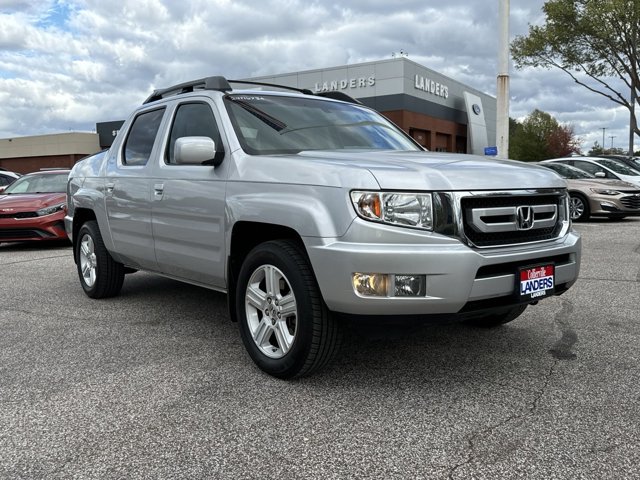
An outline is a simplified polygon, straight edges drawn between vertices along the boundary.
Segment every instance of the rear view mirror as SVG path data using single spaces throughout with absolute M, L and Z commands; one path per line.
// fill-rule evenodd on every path
M 216 152 L 215 142 L 209 137 L 194 136 L 192 137 L 183 137 L 176 140 L 175 147 L 175 164 L 204 165 L 202 164 L 217 166 L 221 163 L 222 158 L 217 159 Z

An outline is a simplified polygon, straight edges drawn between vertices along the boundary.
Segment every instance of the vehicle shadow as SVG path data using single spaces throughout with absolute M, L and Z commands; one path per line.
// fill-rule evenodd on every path
M 340 352 L 332 363 L 315 375 L 298 380 L 299 383 L 319 386 L 346 385 L 367 390 L 377 383 L 386 384 L 390 382 L 400 385 L 413 382 L 460 383 L 473 382 L 480 378 L 486 380 L 517 376 L 523 371 L 532 372 L 553 361 L 548 349 L 556 339 L 548 334 L 555 334 L 552 315 L 542 324 L 533 325 L 526 321 L 526 314 L 508 325 L 492 329 L 477 328 L 466 324 L 439 319 L 433 323 L 428 320 L 391 322 L 373 324 L 347 322 L 344 326 L 344 341 Z M 226 295 L 213 291 L 145 273 L 136 273 L 127 277 L 121 296 L 116 298 L 113 307 L 120 309 L 123 303 L 129 311 L 148 310 L 143 317 L 136 320 L 135 314 L 124 320 L 140 328 L 165 328 L 168 335 L 183 327 L 203 340 L 214 343 L 205 363 L 219 364 L 219 354 L 233 362 L 228 368 L 270 383 L 280 381 L 263 373 L 255 367 L 245 352 L 236 325 L 229 319 Z M 147 306 L 155 305 L 151 312 Z

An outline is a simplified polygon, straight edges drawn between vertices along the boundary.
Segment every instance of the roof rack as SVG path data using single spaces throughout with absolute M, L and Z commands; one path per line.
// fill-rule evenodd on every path
M 335 99 L 357 104 L 361 104 L 361 102 L 342 92 L 336 91 L 331 91 L 315 93 L 308 89 L 304 89 L 282 85 L 244 80 L 228 80 L 222 76 L 212 76 L 179 84 L 168 88 L 155 90 L 142 104 L 145 104 L 165 98 L 170 96 L 193 92 L 197 89 L 208 90 L 215 90 L 225 92 L 231 91 L 231 83 L 271 87 L 294 91 L 308 95 L 315 95 L 327 98 Z
M 341 91 L 326 91 L 322 92 L 316 93 L 317 96 L 339 100 L 343 101 L 362 105 L 362 102 Z
M 277 88 L 294 91 L 308 95 L 312 95 L 314 94 L 311 90 L 307 89 L 302 89 L 295 87 L 288 86 L 276 84 L 261 82 L 250 81 L 240 80 L 228 80 L 229 83 L 235 83 L 251 85 L 272 87 Z
M 163 89 L 155 90 L 142 104 L 146 104 L 169 96 L 192 92 L 197 88 L 208 90 L 230 91 L 232 89 L 227 80 L 221 76 L 211 76 L 187 82 Z

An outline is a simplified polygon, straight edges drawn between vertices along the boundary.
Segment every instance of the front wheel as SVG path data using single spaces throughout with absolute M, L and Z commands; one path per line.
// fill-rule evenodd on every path
M 572 221 L 587 221 L 590 216 L 589 206 L 587 201 L 583 195 L 571 193 L 570 198 L 570 215 Z
M 254 248 L 245 259 L 240 270 L 236 292 L 236 303 L 240 333 L 244 344 L 252 360 L 265 372 L 276 377 L 286 379 L 308 375 L 324 367 L 338 351 L 341 341 L 341 333 L 338 322 L 331 315 L 323 301 L 314 275 L 306 256 L 294 242 L 282 240 L 266 242 Z
M 98 225 L 96 221 L 88 221 L 82 225 L 78 233 L 78 240 L 76 244 L 76 252 L 77 268 L 80 282 L 85 292 L 89 297 L 98 299 L 114 296 L 120 292 L 124 278 L 124 266 L 113 259 L 105 247 Z

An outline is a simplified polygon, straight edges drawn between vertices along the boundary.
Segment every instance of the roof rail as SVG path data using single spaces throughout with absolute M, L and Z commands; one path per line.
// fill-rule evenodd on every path
M 295 91 L 308 95 L 314 95 L 343 101 L 358 104 L 362 104 L 361 102 L 343 92 L 337 91 L 330 91 L 314 93 L 314 92 L 308 89 L 304 89 L 288 86 L 276 84 L 260 82 L 237 80 L 227 80 L 231 83 L 236 83 L 252 85 L 272 87 Z
M 362 105 L 362 102 L 341 91 L 325 91 L 323 92 L 316 93 L 317 96 L 339 100 L 351 103 L 358 104 Z
M 231 91 L 231 83 L 262 86 L 294 91 L 307 95 L 314 95 L 339 100 L 356 104 L 362 104 L 357 100 L 341 91 L 330 91 L 315 93 L 308 89 L 304 89 L 271 83 L 257 82 L 246 80 L 228 80 L 222 76 L 212 76 L 179 84 L 163 89 L 155 90 L 142 104 L 147 104 L 170 96 L 193 92 L 197 89 L 208 90 L 215 90 L 225 92 Z
M 232 89 L 229 83 L 223 76 L 211 76 L 187 82 L 163 89 L 155 90 L 142 104 L 146 104 L 169 96 L 192 92 L 197 88 L 208 90 L 228 91 Z
M 294 91 L 305 94 L 309 95 L 313 95 L 312 91 L 308 89 L 302 89 L 295 87 L 269 83 L 251 81 L 241 80 L 228 80 L 229 83 L 235 83 L 251 85 L 272 87 L 277 88 Z

